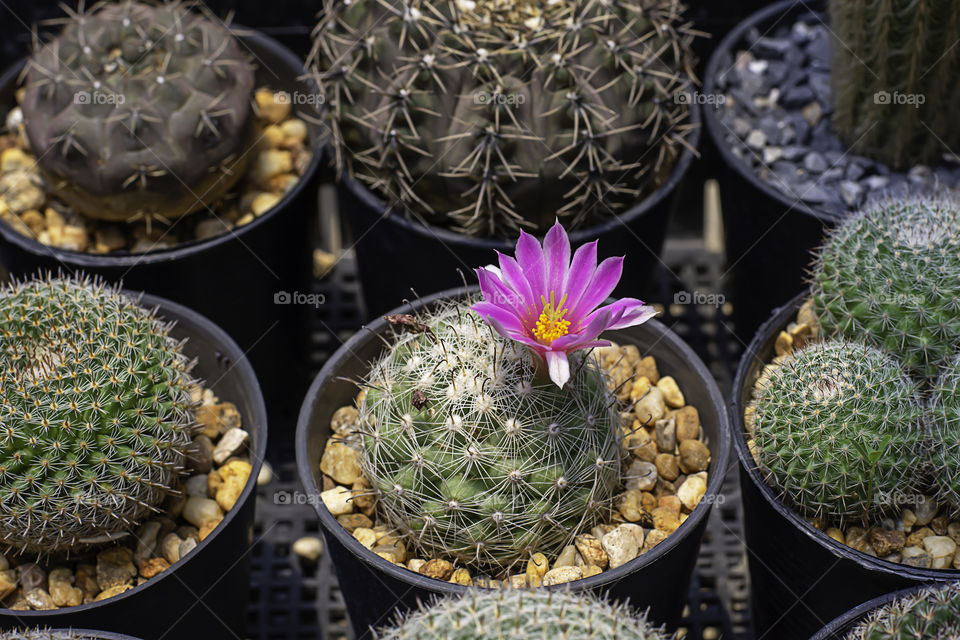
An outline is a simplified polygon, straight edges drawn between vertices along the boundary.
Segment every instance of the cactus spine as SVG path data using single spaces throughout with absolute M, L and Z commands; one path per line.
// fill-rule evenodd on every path
M 917 594 L 903 597 L 881 607 L 873 612 L 851 632 L 847 636 L 847 640 L 949 640 L 960 637 L 960 586 L 956 582 L 944 585 L 934 586 L 921 589 Z
M 425 331 L 400 333 L 372 369 L 361 411 L 364 426 L 362 462 L 365 474 L 379 494 L 379 507 L 384 518 L 427 556 L 444 555 L 477 567 L 507 569 L 536 552 L 558 552 L 579 531 L 593 525 L 606 513 L 619 479 L 620 450 L 617 439 L 620 420 L 602 374 L 593 360 L 583 355 L 571 361 L 573 376 L 562 390 L 549 380 L 539 380 L 533 357 L 525 347 L 496 333 L 463 303 L 451 303 L 420 319 Z
M 637 618 L 625 605 L 614 605 L 588 592 L 573 592 L 569 590 L 472 590 L 460 597 L 443 599 L 430 606 L 424 606 L 400 619 L 396 626 L 381 630 L 379 640 L 498 640 L 509 637 L 520 637 L 541 640 L 579 639 L 588 640 L 668 640 L 669 636 L 661 629 L 655 628 L 643 618 Z
M 864 341 L 890 351 L 916 373 L 931 377 L 960 350 L 960 204 L 951 196 L 919 197 L 875 203 L 849 219 L 831 233 L 815 262 L 811 279 L 815 311 L 825 334 Z
M 123 220 L 146 215 L 170 220 L 213 203 L 229 191 L 243 173 L 245 153 L 251 140 L 253 69 L 231 32 L 215 19 L 193 11 L 179 1 L 160 3 L 126 0 L 121 2 L 97 3 L 87 11 L 69 12 L 60 34 L 38 47 L 28 61 L 22 107 L 27 137 L 48 183 L 63 200 L 88 217 Z
M 929 449 L 931 460 L 930 467 L 934 475 L 934 485 L 938 492 L 937 496 L 939 504 L 949 507 L 955 514 L 960 514 L 960 357 L 953 360 L 942 372 L 933 389 L 929 423 L 932 430 Z
M 376 0 L 325 0 L 309 63 L 322 95 L 338 166 L 370 185 L 396 210 L 473 235 L 512 237 L 520 227 L 545 232 L 559 214 L 568 229 L 602 218 L 650 193 L 666 180 L 690 130 L 688 106 L 683 98 L 694 62 L 689 48 L 694 32 L 681 19 L 684 8 L 678 0 L 564 0 L 556 2 L 469 0 L 403 0 L 395 6 Z
M 960 146 L 960 125 L 953 108 L 960 98 L 960 85 L 952 80 L 960 73 L 960 50 L 954 45 L 960 38 L 960 5 L 953 0 L 830 0 L 829 9 L 832 30 L 836 35 L 832 64 L 833 123 L 842 140 L 856 152 L 883 162 L 895 169 L 907 169 L 915 165 L 932 163 Z
M 55 278 L 11 284 L 0 291 L 0 535 L 4 544 L 31 552 L 45 553 L 75 550 L 129 532 L 144 516 L 156 510 L 178 476 L 191 436 L 194 406 L 188 388 L 193 382 L 180 344 L 169 336 L 170 327 L 117 291 L 94 281 Z
M 778 364 L 771 365 L 757 383 L 751 405 L 754 411 L 753 435 L 761 471 L 784 498 L 807 517 L 825 519 L 830 522 L 862 521 L 891 509 L 897 495 L 908 495 L 917 489 L 922 471 L 922 449 L 921 404 L 916 385 L 902 370 L 902 366 L 885 353 L 872 347 L 835 340 L 812 344 L 795 351 Z

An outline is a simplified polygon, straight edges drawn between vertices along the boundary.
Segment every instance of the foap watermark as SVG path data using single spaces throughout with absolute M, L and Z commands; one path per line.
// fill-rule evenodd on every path
M 325 96 L 319 93 L 295 91 L 291 93 L 284 91 L 280 91 L 273 94 L 274 104 L 294 105 L 319 106 L 325 104 Z
M 510 93 L 479 91 L 474 93 L 473 98 L 474 104 L 481 105 L 514 106 L 523 105 L 526 101 L 526 95 L 518 93 Z
M 889 92 L 887 91 L 879 91 L 874 94 L 874 103 L 878 105 L 895 105 L 912 106 L 917 109 L 926 102 L 926 95 L 917 93 L 905 93 L 898 91 Z
M 274 492 L 273 497 L 273 504 L 283 506 L 299 506 L 308 505 L 316 507 L 323 502 L 319 495 L 313 495 L 300 491 L 293 491 L 279 490 Z
M 727 98 L 724 94 L 693 92 L 684 91 L 674 95 L 674 103 L 679 104 L 688 105 L 692 104 L 705 105 L 712 105 L 717 106 L 725 104 Z
M 74 104 L 81 105 L 121 105 L 125 103 L 125 97 L 123 94 L 96 90 L 92 91 L 79 91 L 74 94 L 73 100 Z
M 325 303 L 325 294 L 305 293 L 297 291 L 290 292 L 284 291 L 279 291 L 274 293 L 274 304 L 281 305 L 306 305 L 318 308 Z
M 704 305 L 718 307 L 722 306 L 725 302 L 725 295 L 718 293 L 707 293 L 694 290 L 693 292 L 685 291 L 680 291 L 675 294 L 673 303 L 677 305 Z
M 891 507 L 895 507 L 914 506 L 925 499 L 924 495 L 917 493 L 907 492 L 900 489 L 887 490 L 878 490 L 874 493 L 873 500 L 874 504 Z

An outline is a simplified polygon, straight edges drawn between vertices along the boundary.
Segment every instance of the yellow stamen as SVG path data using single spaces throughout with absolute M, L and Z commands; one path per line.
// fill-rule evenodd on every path
M 557 306 L 555 305 L 554 294 L 551 290 L 549 304 L 542 295 L 541 300 L 544 306 L 533 332 L 534 337 L 544 344 L 549 345 L 555 340 L 569 333 L 570 321 L 563 319 L 568 310 L 564 306 L 566 299 L 565 294 Z

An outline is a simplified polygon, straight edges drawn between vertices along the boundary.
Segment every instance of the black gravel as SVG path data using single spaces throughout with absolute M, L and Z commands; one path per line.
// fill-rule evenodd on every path
M 883 164 L 848 152 L 831 127 L 830 53 L 831 41 L 828 29 L 812 14 L 762 35 L 756 29 L 749 33 L 732 66 L 722 70 L 716 79 L 717 109 L 726 144 L 738 159 L 752 168 L 756 175 L 792 200 L 801 201 L 813 208 L 841 216 L 875 198 L 960 187 L 960 158 L 945 153 L 943 164 L 933 167 L 918 165 L 906 172 L 893 171 Z

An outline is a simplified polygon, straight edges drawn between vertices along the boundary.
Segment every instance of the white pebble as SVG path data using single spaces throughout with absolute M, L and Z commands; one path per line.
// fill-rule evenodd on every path
M 242 429 L 235 427 L 228 430 L 221 438 L 214 449 L 213 456 L 214 462 L 219 465 L 238 452 L 243 448 L 249 438 L 249 434 Z
M 190 523 L 199 528 L 205 524 L 223 517 L 223 513 L 218 503 L 214 500 L 207 498 L 195 496 L 191 496 L 187 501 L 184 507 L 182 516 Z

